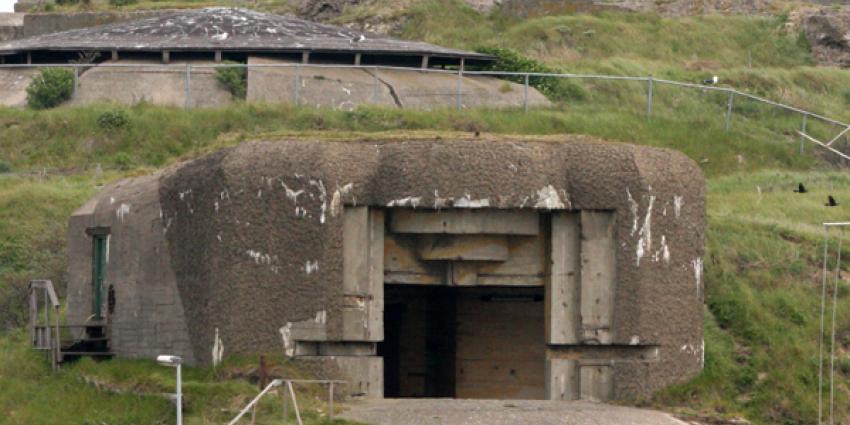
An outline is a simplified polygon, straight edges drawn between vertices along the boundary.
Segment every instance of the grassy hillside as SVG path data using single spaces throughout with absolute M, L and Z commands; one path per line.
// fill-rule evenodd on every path
M 708 177 L 708 254 L 705 260 L 706 302 L 706 369 L 700 377 L 640 402 L 693 415 L 719 417 L 742 416 L 761 424 L 812 424 L 817 403 L 816 356 L 823 221 L 850 218 L 850 177 L 835 166 L 824 163 L 811 145 L 799 156 L 799 117 L 738 99 L 731 132 L 724 132 L 725 96 L 656 86 L 654 115 L 645 118 L 645 84 L 582 81 L 571 99 L 552 109 L 530 111 L 418 111 L 365 108 L 347 112 L 264 105 L 237 105 L 220 109 L 188 111 L 144 105 L 129 107 L 98 105 L 43 111 L 0 109 L 0 158 L 12 171 L 0 177 L 0 322 L 8 331 L 0 339 L 0 381 L 12 384 L 0 386 L 0 417 L 11 423 L 65 423 L 66 417 L 44 400 L 63 399 L 92 423 L 169 423 L 170 406 L 159 397 L 134 395 L 169 391 L 170 372 L 145 362 L 119 361 L 96 365 L 85 361 L 52 378 L 46 378 L 46 363 L 27 350 L 19 331 L 26 282 L 32 277 L 49 277 L 62 284 L 66 216 L 104 183 L 128 174 L 143 173 L 174 161 L 252 139 L 292 137 L 368 137 L 379 132 L 397 137 L 439 133 L 447 137 L 472 137 L 472 132 L 541 135 L 583 133 L 618 141 L 679 149 L 699 163 Z M 554 16 L 522 21 L 479 15 L 454 0 L 421 0 L 407 10 L 385 11 L 404 19 L 399 35 L 462 48 L 509 47 L 564 71 L 643 75 L 697 82 L 712 73 L 734 87 L 850 121 L 850 73 L 814 67 L 800 34 L 787 30 L 781 17 L 700 17 L 669 19 L 646 15 L 614 14 Z M 253 391 L 243 374 L 216 375 L 207 369 L 189 371 L 194 400 L 190 416 L 194 423 L 220 422 Z M 847 283 L 842 275 L 839 296 L 840 349 L 838 395 L 840 418 L 850 418 L 850 309 Z M 126 112 L 129 122 L 121 128 L 101 128 L 96 122 L 101 113 Z M 339 22 L 354 22 L 374 13 L 374 1 L 349 9 Z M 823 139 L 838 130 L 810 122 L 810 130 Z M 813 191 L 803 196 L 790 191 L 801 181 Z M 822 207 L 828 193 L 842 204 L 836 208 Z

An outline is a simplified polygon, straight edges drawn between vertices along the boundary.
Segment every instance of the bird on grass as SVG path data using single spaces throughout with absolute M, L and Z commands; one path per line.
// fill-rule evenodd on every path
M 708 85 L 716 85 L 719 81 L 719 77 L 716 75 L 715 75 L 710 78 L 703 81 L 703 84 Z
M 798 188 L 793 191 L 796 193 L 807 193 L 807 190 L 803 184 L 804 183 L 799 183 L 798 186 Z
M 825 204 L 824 205 L 828 207 L 834 207 L 839 205 L 836 201 L 832 195 L 828 195 L 828 202 Z

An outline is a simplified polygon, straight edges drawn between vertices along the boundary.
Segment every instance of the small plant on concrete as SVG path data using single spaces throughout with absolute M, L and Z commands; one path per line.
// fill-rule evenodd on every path
M 247 91 L 247 68 L 240 66 L 228 66 L 224 67 L 216 68 L 216 79 L 220 85 L 228 90 L 235 99 L 245 99 Z M 227 61 L 226 64 L 234 65 L 239 63 Z
M 113 130 L 125 127 L 129 124 L 129 116 L 124 110 L 114 110 L 101 113 L 97 118 L 97 124 L 100 128 L 108 130 Z
M 44 109 L 54 107 L 70 99 L 73 93 L 74 76 L 71 70 L 59 68 L 44 68 L 38 76 L 36 76 L 27 88 L 27 102 L 29 106 L 35 109 Z

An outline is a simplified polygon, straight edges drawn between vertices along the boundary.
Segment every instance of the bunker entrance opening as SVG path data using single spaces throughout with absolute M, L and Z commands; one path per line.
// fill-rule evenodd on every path
M 384 358 L 384 397 L 444 397 L 494 399 L 544 399 L 545 355 L 543 287 L 465 287 L 386 284 L 385 288 L 384 341 L 378 344 L 378 354 Z

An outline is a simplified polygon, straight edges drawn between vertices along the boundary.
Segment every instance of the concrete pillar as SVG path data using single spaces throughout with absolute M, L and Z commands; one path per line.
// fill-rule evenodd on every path
M 32 64 L 32 61 L 31 52 L 27 52 L 26 55 L 26 63 L 28 64 Z
M 423 55 L 421 63 L 421 68 L 428 68 L 429 64 L 429 56 L 425 55 Z
M 553 359 L 546 359 L 545 366 L 545 398 L 549 400 L 578 400 L 580 396 L 579 379 L 579 369 L 577 360 L 555 358 Z
M 551 265 L 550 280 L 546 286 L 545 300 L 546 344 L 576 344 L 580 342 L 578 333 L 580 326 L 580 312 L 579 297 L 581 273 L 580 250 L 581 236 L 580 213 L 574 212 L 560 212 L 552 214 L 551 227 Z
M 167 64 L 170 62 L 170 52 L 168 51 L 162 51 L 162 63 Z
M 347 341 L 380 341 L 384 339 L 383 320 L 384 283 L 383 279 L 384 235 L 384 211 L 363 207 L 344 207 L 343 212 L 343 302 L 342 310 L 343 328 L 342 340 Z
M 581 211 L 581 293 L 580 291 L 582 328 L 581 343 L 611 344 L 613 340 L 611 329 L 614 299 L 616 260 L 616 247 L 614 239 L 614 220 L 613 213 L 605 211 Z
M 111 53 L 111 60 L 113 61 L 117 61 L 119 57 L 118 55 L 118 51 L 116 50 L 112 50 Z
M 214 53 L 214 61 L 217 63 L 221 63 L 222 61 L 222 51 L 218 50 L 217 49 Z
M 306 52 L 302 52 L 302 63 L 304 64 L 309 64 L 310 52 Z
M 354 65 L 356 66 L 360 66 L 361 64 L 362 54 L 360 53 L 356 53 L 355 56 Z

